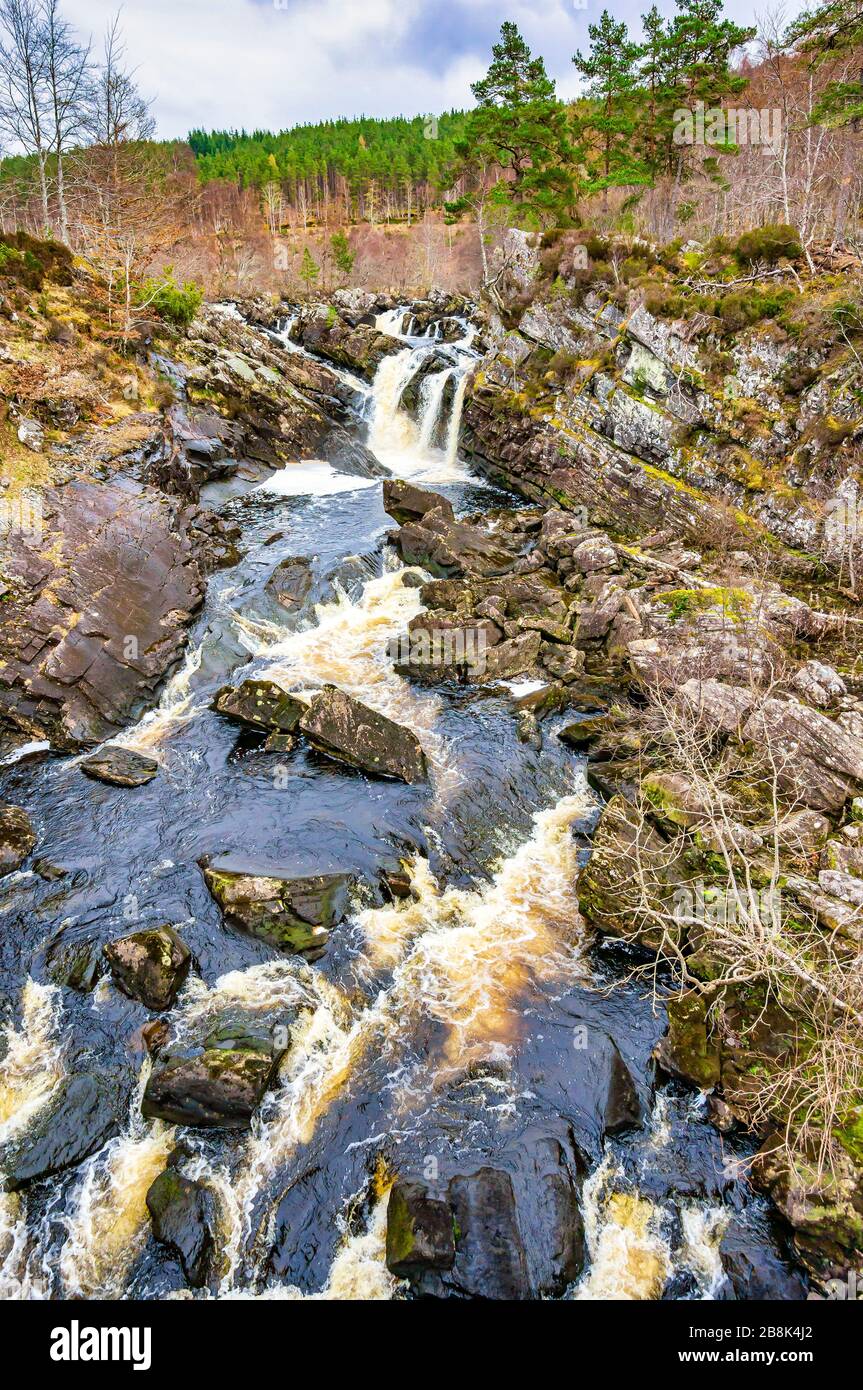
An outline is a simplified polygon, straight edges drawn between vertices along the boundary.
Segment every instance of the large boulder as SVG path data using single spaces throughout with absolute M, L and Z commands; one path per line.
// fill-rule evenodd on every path
M 385 480 L 383 486 L 383 509 L 401 525 L 412 522 L 421 522 L 427 513 L 436 511 L 443 517 L 454 522 L 455 516 L 452 504 L 440 494 L 420 487 L 405 480 L 393 478 Z
M 584 1262 L 584 1226 L 578 1202 L 578 1185 L 558 1139 L 530 1131 L 522 1137 L 529 1150 L 528 1165 L 517 1188 L 508 1170 L 490 1166 L 451 1179 L 445 1187 L 399 1178 L 391 1193 L 387 1217 L 387 1265 L 397 1277 L 408 1279 L 413 1289 L 422 1296 L 510 1301 L 561 1295 L 580 1273 Z
M 485 528 L 466 521 L 453 521 L 438 509 L 426 513 L 421 520 L 403 525 L 392 538 L 405 564 L 421 566 L 433 575 L 444 577 L 467 575 L 492 576 L 509 572 L 519 557 L 521 547 L 508 537 L 496 534 Z
M 20 807 L 9 804 L 0 804 L 0 877 L 18 869 L 31 852 L 36 844 L 36 836 L 27 813 Z
M 104 949 L 114 979 L 120 989 L 131 998 L 139 1001 L 152 1011 L 164 1011 L 172 1006 L 189 970 L 192 957 L 189 948 L 169 924 L 135 933 L 107 944 Z
M 14 1191 L 78 1165 L 95 1152 L 117 1131 L 121 1102 L 118 1089 L 107 1077 L 89 1073 L 80 1073 L 63 1080 L 46 1108 L 38 1113 L 24 1134 L 13 1139 L 0 1149 L 0 1167 L 6 1189 Z
M 216 1222 L 215 1206 L 211 1190 L 203 1183 L 186 1178 L 174 1168 L 168 1167 L 157 1177 L 145 1195 L 155 1240 L 165 1245 L 180 1263 L 190 1288 L 200 1288 L 205 1285 L 213 1253 Z
M 411 784 L 426 781 L 428 774 L 425 756 L 418 740 L 412 732 L 333 686 L 327 686 L 313 701 L 300 721 L 299 728 L 318 751 L 350 766 L 373 775 L 395 778 Z
M 278 1060 L 270 1054 L 257 1050 L 213 1047 L 192 1058 L 171 1058 L 150 1075 L 142 1102 L 142 1113 L 147 1118 L 158 1118 L 174 1123 L 204 1128 L 246 1128 L 274 1078 Z
M 796 701 L 769 698 L 748 718 L 741 736 L 762 751 L 768 751 L 781 789 L 803 805 L 829 812 L 839 811 L 847 800 L 863 788 L 863 742 L 829 717 Z
M 92 779 L 113 785 L 132 788 L 144 785 L 154 779 L 158 772 L 159 766 L 157 761 L 133 750 L 117 745 L 110 745 L 81 763 L 81 769 L 84 774 Z
M 226 717 L 249 727 L 269 732 L 292 733 L 307 708 L 306 703 L 289 694 L 271 680 L 246 680 L 239 687 L 226 686 L 218 691 L 213 703 L 213 708 Z
M 319 959 L 326 947 L 330 930 L 340 922 L 346 913 L 353 876 L 345 872 L 299 875 L 283 868 L 258 865 L 239 856 L 226 855 L 201 862 L 207 886 L 230 923 L 253 936 L 288 952 L 302 954 L 309 960 Z

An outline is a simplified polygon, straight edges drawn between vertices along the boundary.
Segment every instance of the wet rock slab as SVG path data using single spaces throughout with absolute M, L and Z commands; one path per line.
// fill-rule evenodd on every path
M 330 930 L 342 920 L 347 910 L 353 875 L 346 872 L 300 875 L 276 866 L 263 866 L 230 854 L 201 862 L 206 884 L 229 922 L 259 939 L 288 952 L 303 954 L 310 960 L 318 959 L 325 950 Z
M 426 781 L 428 774 L 425 756 L 416 736 L 410 731 L 333 686 L 327 686 L 312 702 L 299 724 L 300 730 L 318 751 L 351 767 L 378 776 L 395 778 L 410 784 Z
M 144 785 L 153 780 L 158 773 L 159 765 L 157 761 L 130 749 L 118 745 L 106 748 L 81 763 L 81 771 L 91 779 L 118 786 L 132 788 Z
M 545 1138 L 535 1141 L 530 1173 L 530 1189 L 516 1191 L 509 1171 L 487 1165 L 474 1172 L 453 1177 L 444 1188 L 399 1178 L 389 1197 L 386 1258 L 389 1271 L 409 1281 L 414 1292 L 426 1297 L 458 1297 L 517 1302 L 560 1293 L 579 1276 L 584 1262 L 584 1229 L 578 1205 L 578 1188 L 558 1140 Z
M 200 1128 L 246 1128 L 272 1082 L 277 1064 L 276 1057 L 263 1052 L 246 1049 L 211 1048 L 192 1058 L 172 1058 L 149 1077 L 142 1104 L 142 1114 L 147 1117 Z
M 36 844 L 36 836 L 27 813 L 20 807 L 9 804 L 0 804 L 0 876 L 10 873 L 19 868 L 31 852 Z
M 289 694 L 274 682 L 263 680 L 247 680 L 237 687 L 225 686 L 216 695 L 213 708 L 226 717 L 249 727 L 269 732 L 291 733 L 308 707 L 306 703 Z
M 202 1183 L 188 1179 L 174 1168 L 168 1166 L 152 1184 L 146 1195 L 146 1204 L 151 1220 L 154 1239 L 167 1247 L 180 1263 L 190 1288 L 200 1288 L 205 1285 L 213 1254 L 216 1216 L 212 1192 Z
M 88 746 L 111 735 L 151 704 L 162 678 L 181 655 L 186 629 L 203 598 L 203 549 L 193 537 L 191 510 L 128 477 L 116 476 L 106 483 L 80 478 L 43 494 L 43 528 L 37 544 L 10 535 L 3 566 L 12 588 L 0 614 L 0 717 L 33 736 L 49 738 L 58 748 Z
M 119 1090 L 110 1078 L 84 1072 L 65 1079 L 46 1108 L 35 1117 L 24 1135 L 12 1140 L 0 1150 L 0 1163 L 6 1188 L 14 1191 L 78 1165 L 98 1149 L 117 1131 L 120 1106 Z

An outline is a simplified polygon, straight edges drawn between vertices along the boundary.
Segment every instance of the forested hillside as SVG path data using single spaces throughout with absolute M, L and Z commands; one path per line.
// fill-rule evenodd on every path
M 370 222 L 417 219 L 428 205 L 440 205 L 442 184 L 456 159 L 456 143 L 464 137 L 466 114 L 452 111 L 439 117 L 394 118 L 383 121 L 364 117 L 300 126 L 277 133 L 193 130 L 188 142 L 195 156 L 201 183 L 226 180 L 259 188 L 269 221 L 284 220 L 287 207 L 295 208 L 302 221 L 331 221 L 333 215 Z

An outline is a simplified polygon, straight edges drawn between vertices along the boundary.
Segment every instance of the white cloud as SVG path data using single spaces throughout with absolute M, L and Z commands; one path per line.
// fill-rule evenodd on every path
M 161 137 L 183 136 L 193 127 L 216 128 L 235 127 L 280 129 L 333 116 L 415 114 L 473 104 L 469 87 L 488 67 L 491 45 L 504 17 L 516 21 L 535 52 L 543 55 L 563 97 L 575 96 L 579 82 L 569 59 L 577 47 L 588 47 L 588 24 L 599 19 L 601 0 L 588 0 L 589 9 L 579 8 L 578 0 L 456 0 L 279 0 L 221 0 L 141 0 L 124 6 L 122 20 L 130 61 L 137 66 L 140 86 L 152 98 Z M 80 30 L 99 40 L 119 0 L 63 0 L 64 13 Z M 615 0 L 611 8 L 637 32 L 645 0 Z M 728 13 L 745 22 L 751 0 L 727 0 Z M 659 0 L 663 11 L 673 12 L 673 0 Z

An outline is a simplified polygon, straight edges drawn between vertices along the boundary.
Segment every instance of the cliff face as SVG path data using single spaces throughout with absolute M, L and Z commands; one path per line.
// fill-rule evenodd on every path
M 491 351 L 476 379 L 465 413 L 468 447 L 481 466 L 528 494 L 568 507 L 588 506 L 591 519 L 630 534 L 668 523 L 700 538 L 722 525 L 731 536 L 828 558 L 835 541 L 829 519 L 854 502 L 863 483 L 863 409 L 859 339 L 863 322 L 854 306 L 852 279 L 831 274 L 810 277 L 804 287 L 789 263 L 781 294 L 768 299 L 755 283 L 739 289 L 739 275 L 723 265 L 724 280 L 713 280 L 710 260 L 702 271 L 636 275 L 613 286 L 596 279 L 587 285 L 544 277 L 540 248 L 513 232 L 503 254 L 509 261 L 509 297 L 491 323 Z M 778 284 L 779 271 L 769 271 L 767 285 Z M 756 323 L 737 325 L 761 311 Z

